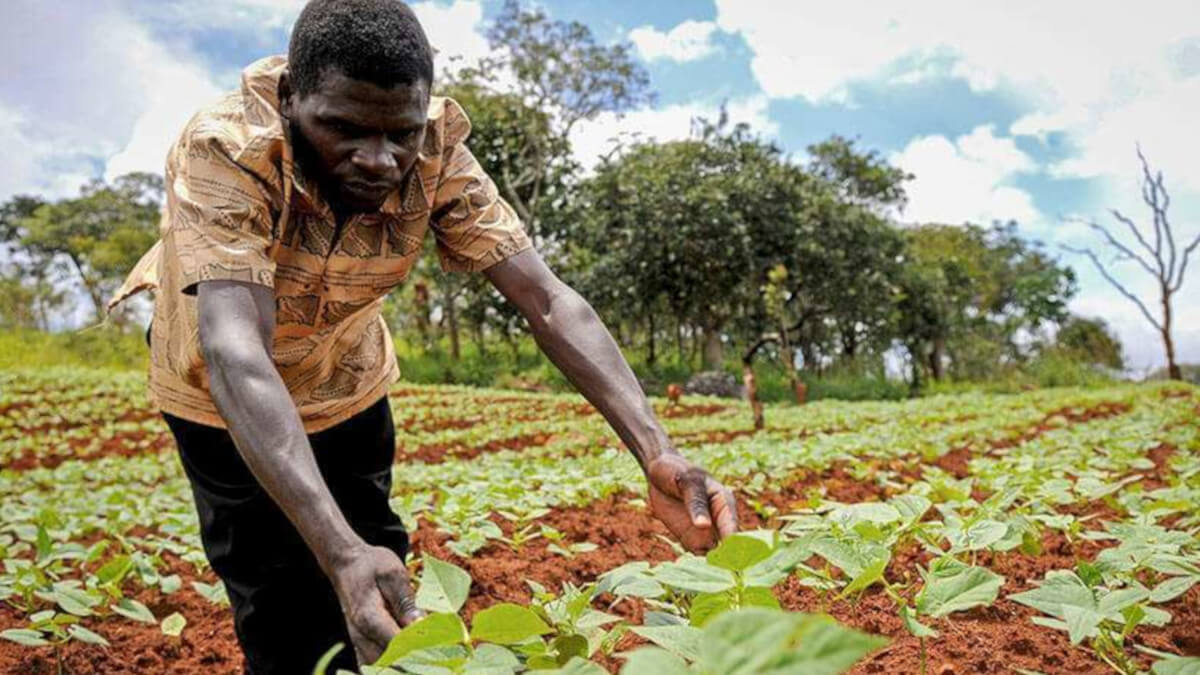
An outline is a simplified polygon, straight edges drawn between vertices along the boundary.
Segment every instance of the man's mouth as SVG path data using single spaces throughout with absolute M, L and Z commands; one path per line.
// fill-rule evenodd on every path
M 349 181 L 344 184 L 344 189 L 354 197 L 367 201 L 381 201 L 395 188 L 389 183 L 364 182 L 356 181 Z

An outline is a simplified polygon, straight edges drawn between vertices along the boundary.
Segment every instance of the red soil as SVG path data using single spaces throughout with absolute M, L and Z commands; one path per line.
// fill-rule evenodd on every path
M 465 612 L 468 617 L 482 608 L 500 601 L 527 602 L 531 595 L 526 578 L 556 590 L 563 582 L 586 584 L 605 571 L 632 560 L 664 561 L 676 556 L 671 547 L 655 535 L 666 535 L 666 529 L 643 508 L 630 506 L 623 495 L 599 501 L 587 507 L 557 509 L 538 520 L 563 532 L 565 543 L 589 541 L 598 545 L 597 550 L 567 558 L 549 551 L 546 539 L 535 539 L 517 551 L 495 542 L 468 559 L 459 558 L 445 547 L 447 537 L 425 522 L 413 536 L 414 558 L 423 551 L 463 566 L 474 579 Z M 181 640 L 164 637 L 157 626 L 138 624 L 119 617 L 84 621 L 113 642 L 110 650 L 76 643 L 62 648 L 63 663 L 71 673 L 240 673 L 241 658 L 232 630 L 230 609 L 213 605 L 190 588 L 190 581 L 198 577 L 189 565 L 166 553 L 170 569 L 184 578 L 184 589 L 168 597 L 144 589 L 133 594 L 161 617 L 178 610 L 189 619 Z M 942 635 L 925 643 L 930 673 L 1001 673 L 1019 667 L 1050 673 L 1104 673 L 1103 665 L 1084 649 L 1070 646 L 1064 633 L 1037 627 L 1028 620 L 1034 611 L 1003 599 L 992 607 L 956 614 L 949 620 L 929 621 Z M 855 667 L 854 673 L 918 673 L 921 647 L 901 626 L 893 603 L 882 590 L 873 587 L 858 599 L 833 602 L 792 578 L 775 590 L 785 608 L 802 611 L 826 611 L 845 624 L 891 638 L 893 643 Z M 1069 541 L 1054 533 L 1046 535 L 1039 557 L 1016 553 L 980 555 L 979 563 L 1007 576 L 1002 596 L 1028 588 L 1048 570 L 1072 567 L 1079 560 L 1092 558 L 1105 544 L 1083 540 Z M 1194 654 L 1200 650 L 1200 588 L 1164 606 L 1176 619 L 1166 628 L 1138 630 L 1137 642 L 1172 652 Z M 877 488 L 849 479 L 841 468 L 803 477 L 767 499 L 782 504 L 818 481 L 845 498 L 868 499 L 881 496 Z M 0 640 L 0 672 L 54 673 L 53 648 L 27 648 Z M 903 583 L 916 565 L 928 563 L 928 554 L 913 549 L 899 552 L 888 573 L 890 580 Z M 9 607 L 0 609 L 0 629 L 18 626 L 22 615 Z M 640 620 L 641 603 L 623 602 L 612 610 L 633 620 Z M 625 650 L 639 644 L 635 636 L 626 636 L 618 647 Z M 513 524 L 497 517 L 496 522 L 510 535 Z M 619 668 L 619 659 L 602 659 L 610 669 Z M 746 527 L 758 525 L 754 516 L 743 519 Z M 211 571 L 198 578 L 211 583 Z

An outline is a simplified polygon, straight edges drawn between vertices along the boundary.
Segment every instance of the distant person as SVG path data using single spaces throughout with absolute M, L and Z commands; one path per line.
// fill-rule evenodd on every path
M 150 394 L 173 432 L 195 499 L 205 553 L 229 593 L 248 673 L 306 673 L 335 641 L 347 643 L 330 670 L 374 662 L 399 628 L 419 618 L 405 565 L 408 535 L 388 504 L 396 440 L 386 392 L 399 376 L 391 337 L 381 313 L 383 298 L 402 283 L 418 260 L 427 231 L 432 229 L 442 267 L 449 271 L 480 272 L 525 316 L 539 345 L 629 446 L 648 477 L 650 508 L 689 549 L 704 550 L 737 528 L 732 493 L 675 451 L 613 340 L 589 304 L 548 270 L 517 217 L 464 144 L 471 125 L 458 102 L 430 94 L 433 78 L 431 47 L 413 12 L 399 0 L 313 0 L 304 8 L 292 31 L 287 55 L 264 58 L 243 70 L 241 87 L 193 116 L 170 151 L 166 166 L 166 210 L 160 240 L 141 260 L 108 306 L 147 288 L 157 291 L 151 328 Z

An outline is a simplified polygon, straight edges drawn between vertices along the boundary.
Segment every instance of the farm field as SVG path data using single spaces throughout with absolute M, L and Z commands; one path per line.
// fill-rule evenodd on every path
M 737 491 L 743 530 L 707 558 L 683 554 L 644 508 L 644 481 L 636 464 L 598 414 L 578 396 L 402 384 L 390 392 L 398 439 L 392 504 L 413 533 L 412 570 L 446 639 L 397 646 L 394 668 L 417 672 L 499 672 L 565 666 L 564 672 L 698 672 L 1009 673 L 1200 673 L 1200 389 L 1179 383 L 1147 383 L 1088 390 L 1052 389 L 1007 396 L 975 395 L 864 403 L 821 401 L 801 407 L 766 407 L 767 429 L 755 434 L 745 402 L 699 397 L 653 404 L 679 448 Z M 3 673 L 241 673 L 241 661 L 223 589 L 203 558 L 189 489 L 168 431 L 145 397 L 144 375 L 82 370 L 0 372 L 0 662 Z

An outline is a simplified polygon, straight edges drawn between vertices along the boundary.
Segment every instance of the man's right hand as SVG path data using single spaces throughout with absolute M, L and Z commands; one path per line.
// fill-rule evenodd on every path
M 345 556 L 345 561 L 331 570 L 330 578 L 341 605 L 359 665 L 373 664 L 382 654 L 390 641 L 400 629 L 423 617 L 424 613 L 416 607 L 407 569 L 400 558 L 391 550 L 385 547 L 365 545 Z

